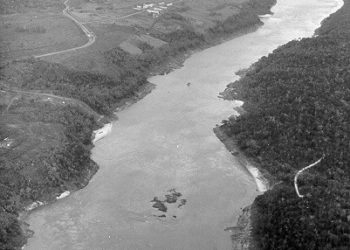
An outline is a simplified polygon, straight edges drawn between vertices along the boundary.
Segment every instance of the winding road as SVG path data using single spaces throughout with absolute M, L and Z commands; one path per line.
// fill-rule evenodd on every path
M 99 22 L 114 21 L 127 18 L 136 15 L 146 12 L 143 10 L 130 14 L 112 19 L 106 19 L 95 21 L 86 22 L 82 23 L 71 14 L 69 5 L 68 4 L 69 0 L 65 0 L 64 4 L 66 8 L 62 11 L 64 16 L 68 17 L 70 19 L 78 25 L 79 27 L 84 33 L 88 39 L 88 42 L 83 45 L 68 49 L 52 52 L 39 55 L 34 55 L 34 58 L 41 58 L 45 57 L 64 53 L 74 51 L 81 49 L 86 48 L 90 46 L 94 43 L 96 39 L 96 35 L 85 26 L 86 24 Z M 181 0 L 178 1 L 173 3 L 181 2 L 183 1 Z
M 70 12 L 70 8 L 68 4 L 69 0 L 67 0 L 63 3 L 66 7 L 63 11 L 63 15 L 69 18 L 75 22 L 81 29 L 84 32 L 88 39 L 88 42 L 81 46 L 76 47 L 64 50 L 48 53 L 39 55 L 35 55 L 34 58 L 40 58 L 55 55 L 72 51 L 75 51 L 79 49 L 86 48 L 90 46 L 95 42 L 96 38 L 95 34 L 91 31 L 85 26 L 81 23 L 75 18 L 74 18 Z
M 76 47 L 59 51 L 52 52 L 39 55 L 34 55 L 34 58 L 41 58 L 45 57 L 64 53 L 74 51 L 81 49 L 86 48 L 90 46 L 94 43 L 96 39 L 96 35 L 85 26 L 86 24 L 91 23 L 105 21 L 115 21 L 115 19 L 106 19 L 98 21 L 94 21 L 82 23 L 78 20 L 71 14 L 69 5 L 68 4 L 69 0 L 65 0 L 64 5 L 67 7 L 62 11 L 63 15 L 67 17 L 77 24 L 79 27 L 84 33 L 88 39 L 88 42 L 83 45 Z M 144 10 L 137 12 L 120 17 L 116 18 L 117 19 L 122 19 L 136 15 L 137 15 L 144 12 Z

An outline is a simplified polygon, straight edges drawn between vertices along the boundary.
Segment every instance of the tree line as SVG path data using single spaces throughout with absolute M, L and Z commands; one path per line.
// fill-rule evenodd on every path
M 235 119 L 231 118 L 221 127 L 226 134 L 238 143 L 239 147 L 250 157 L 256 160 L 262 169 L 267 170 L 274 178 L 283 182 L 257 198 L 254 203 L 253 230 L 254 237 L 261 249 L 349 249 L 350 245 L 350 73 L 350 0 L 345 0 L 342 8 L 324 21 L 321 28 L 317 30 L 318 36 L 290 42 L 280 47 L 266 57 L 262 58 L 250 68 L 242 79 L 229 85 L 229 98 L 237 98 L 245 101 L 244 107 L 247 113 Z M 293 184 L 293 178 L 297 171 L 315 161 L 324 155 L 322 162 L 299 177 L 300 192 L 306 197 L 300 198 L 296 195 Z

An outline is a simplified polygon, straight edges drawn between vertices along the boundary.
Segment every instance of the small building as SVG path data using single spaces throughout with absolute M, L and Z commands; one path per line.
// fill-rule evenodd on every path
M 174 4 L 172 3 L 168 3 L 167 6 L 172 6 Z
M 148 9 L 147 12 L 150 13 L 159 15 L 160 13 L 160 11 L 158 10 L 154 10 Z
M 2 140 L 4 141 L 0 141 L 0 148 L 7 148 L 11 147 L 11 146 L 14 142 L 14 140 L 13 139 L 9 139 L 8 137 L 4 139 Z
M 150 8 L 154 6 L 154 4 L 143 4 L 143 9 L 145 9 Z
M 152 14 L 153 19 L 154 18 L 157 18 L 160 14 L 160 12 L 156 10 L 147 9 L 149 10 L 146 11 L 151 14 Z

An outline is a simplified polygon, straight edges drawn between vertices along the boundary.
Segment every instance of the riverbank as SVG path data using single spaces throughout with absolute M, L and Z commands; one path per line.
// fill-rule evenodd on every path
M 90 158 L 90 151 L 92 147 L 91 136 L 92 132 L 102 126 L 97 114 L 113 117 L 114 110 L 121 105 L 129 105 L 150 91 L 146 79 L 150 72 L 157 73 L 171 70 L 174 66 L 164 68 L 175 56 L 177 62 L 182 62 L 190 52 L 198 48 L 202 49 L 219 42 L 218 37 L 228 37 L 243 31 L 247 32 L 262 24 L 257 15 L 264 14 L 259 5 L 246 6 L 250 9 L 248 17 L 254 21 L 247 19 L 242 23 L 232 23 L 238 20 L 233 19 L 223 25 L 219 34 L 214 30 L 210 31 L 212 37 L 206 41 L 201 35 L 192 32 L 174 33 L 162 38 L 170 43 L 166 48 L 148 51 L 139 57 L 128 55 L 121 61 L 122 66 L 118 65 L 118 49 L 112 51 L 111 63 L 118 69 L 120 79 L 116 80 L 97 73 L 85 72 L 77 72 L 61 65 L 30 59 L 23 61 L 19 60 L 1 67 L 3 94 L 2 110 L 6 110 L 2 115 L 1 137 L 9 138 L 15 142 L 13 146 L 2 148 L 4 154 L 1 159 L 4 167 L 1 171 L 1 183 L 4 187 L 1 192 L 1 200 L 2 206 L 1 217 L 3 221 L 0 225 L 9 232 L 2 237 L 1 247 L 12 249 L 18 249 L 25 241 L 24 234 L 20 222 L 16 219 L 18 212 L 34 202 L 39 205 L 55 201 L 57 196 L 67 191 L 71 192 L 84 187 L 99 168 Z M 27 94 L 11 94 L 5 93 L 8 87 L 26 90 Z M 92 109 L 88 113 L 80 103 L 86 104 Z M 266 0 L 269 7 L 274 4 L 275 0 Z M 141 70 L 133 71 L 138 66 L 142 66 Z M 130 61 L 137 64 L 130 65 Z M 172 36 L 179 39 L 173 40 Z
M 224 126 L 218 126 L 213 129 L 215 134 L 219 140 L 223 143 L 229 152 L 236 158 L 243 168 L 247 170 L 249 174 L 255 181 L 257 188 L 259 192 L 263 193 L 272 188 L 276 183 L 276 179 L 267 171 L 260 167 L 256 161 L 252 158 L 248 158 L 241 150 L 237 144 L 237 140 L 234 140 L 226 134 Z M 233 246 L 233 249 L 238 250 L 255 249 L 259 249 L 255 240 L 252 234 L 252 220 L 257 216 L 259 216 L 256 211 L 256 207 L 252 204 L 247 206 L 242 209 L 242 213 L 239 217 L 235 226 L 225 229 L 225 231 L 229 231 L 231 234 L 231 238 Z
M 214 133 L 218 138 L 225 146 L 230 153 L 237 158 L 242 167 L 247 170 L 250 176 L 254 179 L 257 186 L 258 191 L 263 193 L 264 192 L 271 188 L 270 187 L 274 185 L 274 178 L 268 172 L 258 168 L 258 164 L 252 159 L 247 158 L 243 153 L 241 153 L 236 141 L 232 140 L 232 138 L 228 137 L 223 126 L 214 128 Z
M 346 0 L 341 8 L 322 22 L 322 26 L 317 31 L 317 36 L 290 42 L 277 49 L 267 57 L 263 57 L 244 74 L 241 79 L 229 85 L 224 93 L 224 97 L 229 100 L 236 99 L 243 100 L 246 113 L 238 117 L 229 119 L 220 127 L 229 143 L 236 143 L 245 154 L 256 162 L 258 167 L 279 183 L 274 187 L 256 198 L 253 204 L 254 211 L 251 216 L 252 231 L 251 235 L 258 249 L 346 249 L 350 244 L 350 238 L 348 237 L 350 217 L 349 204 L 350 196 L 348 184 L 350 179 L 349 165 L 350 155 L 349 131 L 347 128 L 350 121 L 349 112 L 349 81 L 348 63 L 350 52 L 349 39 L 350 1 Z M 319 165 L 300 176 L 299 187 L 304 198 L 299 198 L 294 190 L 293 179 L 298 171 L 321 157 L 326 155 Z

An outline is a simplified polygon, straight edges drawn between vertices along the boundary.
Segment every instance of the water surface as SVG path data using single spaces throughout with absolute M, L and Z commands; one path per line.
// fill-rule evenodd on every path
M 251 203 L 259 193 L 255 181 L 214 135 L 212 128 L 233 113 L 234 103 L 217 98 L 218 93 L 223 90 L 227 84 L 238 78 L 234 74 L 237 70 L 245 68 L 262 56 L 266 55 L 278 46 L 291 40 L 312 35 L 314 31 L 320 24 L 321 20 L 341 6 L 342 1 L 332 0 L 280 0 L 273 9 L 274 15 L 262 17 L 265 25 L 255 32 L 248 34 L 195 54 L 187 60 L 182 68 L 164 76 L 155 76 L 149 80 L 158 86 L 153 92 L 137 103 L 118 113 L 119 120 L 114 122 L 111 134 L 99 142 L 93 150 L 92 158 L 99 164 L 100 169 L 87 187 L 62 200 L 34 211 L 27 220 L 35 232 L 25 249 L 65 249 L 126 249 L 208 250 L 219 249 L 225 250 L 232 249 L 229 234 L 223 229 L 234 225 L 243 207 Z M 178 209 L 178 203 L 168 206 L 168 213 L 163 213 L 153 208 L 151 201 L 155 195 L 161 198 L 174 187 L 188 202 Z M 160 215 L 167 215 L 159 219 Z

